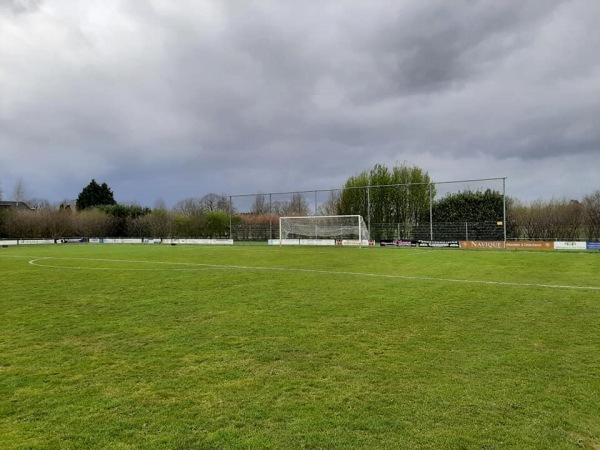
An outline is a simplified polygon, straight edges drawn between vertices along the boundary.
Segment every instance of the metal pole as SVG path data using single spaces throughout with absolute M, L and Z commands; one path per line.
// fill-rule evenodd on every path
M 369 230 L 371 230 L 371 218 L 370 199 L 370 188 L 371 187 L 367 186 L 367 208 L 368 226 Z
M 465 240 L 469 241 L 468 240 L 468 222 L 465 222 Z
M 504 243 L 504 247 L 506 250 L 507 238 L 507 234 L 506 215 L 506 189 L 505 184 L 506 186 L 506 178 L 503 178 L 503 223 Z
M 317 214 L 317 192 L 315 189 L 314 194 L 314 211 L 315 217 Z
M 233 239 L 232 228 L 232 216 L 233 212 L 232 203 L 232 196 L 229 196 L 229 238 L 232 239 Z
M 270 239 L 273 239 L 272 230 L 272 193 L 269 193 L 269 235 Z
M 433 241 L 433 218 L 432 205 L 433 201 L 432 188 L 432 183 L 429 184 L 430 203 L 429 207 L 430 211 L 430 240 Z

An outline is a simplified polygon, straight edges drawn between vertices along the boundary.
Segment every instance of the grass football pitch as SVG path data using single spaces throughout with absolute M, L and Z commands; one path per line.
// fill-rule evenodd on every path
M 0 248 L 0 449 L 262 449 L 267 448 L 384 449 L 600 449 L 600 253 L 244 246 L 59 245 Z

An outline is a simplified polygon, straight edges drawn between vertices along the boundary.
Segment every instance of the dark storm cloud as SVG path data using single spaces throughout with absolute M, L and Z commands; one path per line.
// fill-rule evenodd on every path
M 595 0 L 502 2 L 476 1 L 272 2 L 170 2 L 159 0 L 72 4 L 69 0 L 0 2 L 0 46 L 0 171 L 3 180 L 16 178 L 15 166 L 27 182 L 41 180 L 34 188 L 59 198 L 76 195 L 81 184 L 94 177 L 123 188 L 122 198 L 148 203 L 159 197 L 172 201 L 203 192 L 248 192 L 337 187 L 349 176 L 378 162 L 389 163 L 408 161 L 423 167 L 439 179 L 456 179 L 465 158 L 479 161 L 481 174 L 496 166 L 499 176 L 521 177 L 525 174 L 513 160 L 557 165 L 581 157 L 586 166 L 577 178 L 583 193 L 594 187 L 588 159 L 598 155 L 600 136 L 596 124 L 600 111 L 598 96 L 600 69 L 594 50 L 600 46 L 600 5 Z M 61 179 L 71 182 L 66 189 Z
M 448 2 L 426 3 L 409 11 L 398 10 L 388 16 L 371 38 L 366 40 L 364 50 L 372 55 L 378 72 L 388 72 L 382 78 L 390 83 L 392 90 L 386 94 L 408 95 L 425 93 L 431 94 L 437 91 L 462 86 L 482 71 L 487 63 L 502 57 L 531 40 L 531 27 L 543 20 L 559 2 L 538 2 L 538 7 L 532 9 L 532 2 L 515 3 L 484 1 L 480 2 Z

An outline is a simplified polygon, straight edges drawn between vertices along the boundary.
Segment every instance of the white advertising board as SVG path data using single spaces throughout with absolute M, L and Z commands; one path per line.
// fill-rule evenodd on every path
M 26 239 L 24 240 L 19 240 L 19 244 L 22 245 L 28 245 L 47 244 L 54 244 L 56 240 L 52 239 Z
M 586 242 L 568 241 L 558 241 L 554 242 L 554 249 L 557 250 L 586 250 L 587 248 Z
M 100 238 L 98 243 L 109 244 L 140 244 L 144 241 L 140 238 Z M 92 241 L 90 238 L 90 242 Z
M 336 245 L 341 246 L 372 246 L 374 245 L 374 241 L 364 240 L 349 240 L 346 239 L 342 240 L 338 240 L 336 241 Z
M 337 242 L 333 239 L 273 239 L 268 239 L 268 245 L 283 245 L 290 246 L 288 245 L 300 246 L 335 246 Z
M 317 246 L 335 246 L 336 244 L 335 240 L 333 239 L 301 239 L 300 241 L 300 245 Z
M 181 238 L 178 239 L 162 239 L 162 243 L 172 245 L 170 244 L 197 245 L 233 245 L 233 239 L 195 239 L 189 238 L 190 239 Z

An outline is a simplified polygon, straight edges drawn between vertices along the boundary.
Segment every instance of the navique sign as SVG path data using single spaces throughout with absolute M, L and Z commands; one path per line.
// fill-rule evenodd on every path
M 554 249 L 554 243 L 546 241 L 507 241 L 506 244 L 502 241 L 460 241 L 460 248 L 475 249 L 531 249 L 550 250 Z
M 500 249 L 504 249 L 504 241 L 461 241 L 460 245 L 462 249 L 463 248 L 483 248 Z

